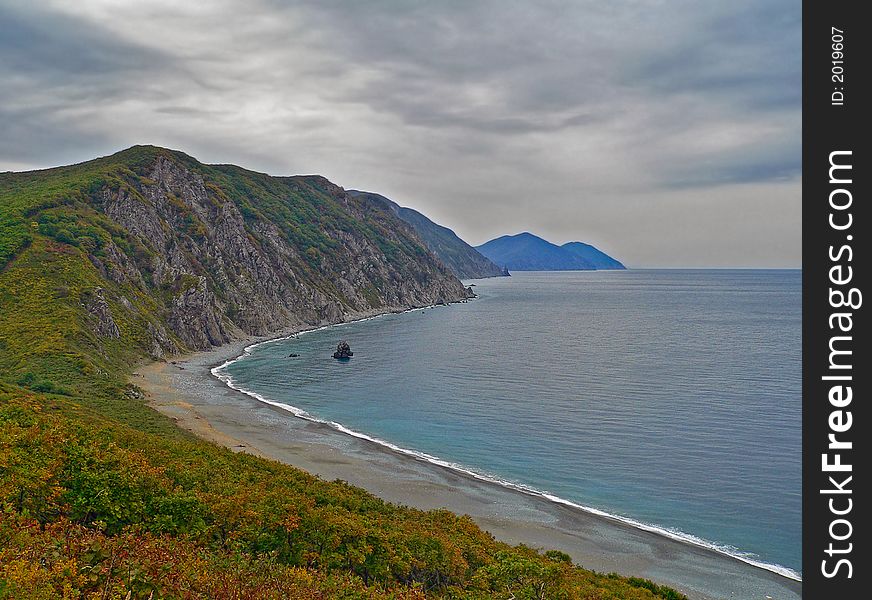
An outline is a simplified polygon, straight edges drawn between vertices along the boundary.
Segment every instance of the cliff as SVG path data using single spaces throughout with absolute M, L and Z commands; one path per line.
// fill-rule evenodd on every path
M 404 207 L 383 196 L 374 193 L 349 190 L 350 194 L 390 208 L 398 217 L 412 226 L 425 245 L 460 279 L 472 279 L 504 276 L 503 270 L 455 234 L 451 229 L 436 223 L 418 211 Z
M 117 154 L 77 165 L 33 172 L 0 174 L 3 228 L 0 263 L 10 270 L 37 254 L 50 265 L 63 256 L 83 271 L 74 282 L 53 280 L 46 283 L 67 288 L 63 297 L 45 299 L 50 304 L 64 304 L 80 315 L 99 347 L 115 338 L 155 357 L 185 349 L 204 349 L 246 334 L 266 334 L 286 326 L 334 323 L 356 316 L 464 299 L 467 293 L 457 278 L 425 248 L 410 226 L 385 207 L 359 199 L 320 176 L 274 177 L 229 165 L 205 165 L 184 154 L 156 147 L 137 146 Z M 38 278 L 50 277 L 51 270 L 29 275 Z

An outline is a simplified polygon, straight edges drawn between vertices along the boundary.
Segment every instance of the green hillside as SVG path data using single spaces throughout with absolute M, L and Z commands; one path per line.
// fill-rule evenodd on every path
M 0 174 L 0 598 L 622 598 L 682 598 L 674 592 L 646 581 L 596 574 L 572 565 L 561 552 L 542 553 L 497 542 L 465 517 L 392 505 L 342 482 L 327 482 L 283 464 L 227 450 L 195 438 L 149 407 L 128 377 L 138 362 L 288 325 L 333 322 L 364 313 L 461 298 L 464 287 L 421 244 L 410 228 L 389 212 L 354 202 L 342 189 L 319 177 L 275 178 L 234 167 L 204 165 L 183 154 L 153 147 L 136 147 L 107 158 L 45 171 Z

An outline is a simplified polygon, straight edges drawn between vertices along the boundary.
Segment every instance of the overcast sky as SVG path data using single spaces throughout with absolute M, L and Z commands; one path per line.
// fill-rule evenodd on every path
M 595 244 L 630 266 L 800 266 L 801 6 L 800 0 L 500 0 L 360 1 L 220 0 L 211 2 L 80 0 L 0 0 L 0 171 L 32 169 L 83 161 L 144 142 L 181 150 L 205 162 L 226 162 L 273 174 L 318 173 L 347 188 L 378 192 L 451 228 L 473 245 L 503 234 L 530 231 L 557 243 L 579 240 Z

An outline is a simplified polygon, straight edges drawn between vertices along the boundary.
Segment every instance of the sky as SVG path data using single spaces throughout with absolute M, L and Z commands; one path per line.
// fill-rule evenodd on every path
M 499 235 L 529 231 L 556 243 L 578 240 L 593 243 L 631 267 L 799 267 L 801 263 L 801 4 L 800 0 L 368 0 L 364 1 L 216 0 L 208 2 L 93 0 L 0 1 L 0 171 L 34 169 L 84 161 L 140 143 L 179 149 L 207 163 L 230 163 L 276 175 L 319 173 L 345 188 L 377 192 L 424 213 L 475 246 Z

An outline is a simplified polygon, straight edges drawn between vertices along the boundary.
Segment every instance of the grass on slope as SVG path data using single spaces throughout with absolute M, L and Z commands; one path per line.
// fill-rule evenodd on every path
M 281 464 L 223 449 L 200 441 L 142 432 L 100 415 L 67 397 L 31 393 L 5 384 L 0 387 L 0 597 L 20 598 L 61 597 L 118 597 L 132 590 L 134 597 L 273 597 L 383 597 L 428 595 L 476 598 L 654 598 L 650 584 L 596 574 L 573 567 L 561 553 L 539 554 L 532 550 L 498 543 L 467 519 L 444 511 L 422 511 L 390 505 L 357 488 L 338 482 L 330 483 Z M 658 597 L 679 598 L 663 589 Z
M 0 269 L 20 251 L 30 243 L 39 229 L 40 224 L 35 218 L 39 213 L 57 207 L 81 207 L 92 196 L 105 187 L 118 188 L 137 176 L 136 171 L 142 169 L 159 153 L 168 151 L 146 146 L 137 146 L 120 153 L 85 163 L 44 170 L 19 173 L 0 173 Z M 92 231 L 96 236 L 102 234 Z
M 99 338 L 88 325 L 90 317 L 82 305 L 82 296 L 97 287 L 114 288 L 124 292 L 134 306 L 140 306 L 143 314 L 153 309 L 154 303 L 143 292 L 129 288 L 122 289 L 111 282 L 104 280 L 81 250 L 37 235 L 32 243 L 0 273 L 0 379 L 39 392 L 59 394 L 74 398 L 97 411 L 143 429 L 170 435 L 181 431 L 140 402 L 131 402 L 132 390 L 123 377 L 128 368 L 144 355 L 146 318 L 137 313 L 131 314 L 116 305 L 113 311 L 122 336 L 118 339 Z

